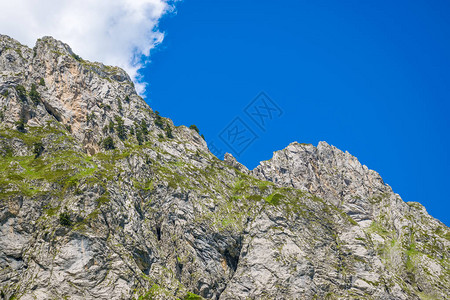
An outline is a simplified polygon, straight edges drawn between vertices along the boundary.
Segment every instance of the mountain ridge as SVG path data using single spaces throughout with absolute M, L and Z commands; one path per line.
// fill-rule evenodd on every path
M 223 161 L 213 156 L 198 132 L 183 126 L 174 126 L 172 121 L 154 111 L 138 96 L 128 75 L 122 69 L 86 61 L 73 53 L 69 46 L 50 37 L 44 37 L 31 49 L 6 36 L 0 35 L 0 156 L 0 233 L 0 292 L 3 299 L 63 298 L 80 299 L 254 299 L 446 299 L 450 289 L 450 270 L 449 257 L 450 233 L 448 227 L 430 216 L 419 203 L 406 203 L 386 185 L 379 174 L 363 165 L 353 156 L 323 142 L 315 146 L 293 142 L 251 171 L 227 153 Z

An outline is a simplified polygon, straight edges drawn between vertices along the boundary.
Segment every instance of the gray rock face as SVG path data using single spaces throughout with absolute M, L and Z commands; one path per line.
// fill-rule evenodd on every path
M 225 153 L 224 158 L 224 162 L 230 166 L 235 168 L 241 172 L 248 175 L 250 172 L 247 167 L 246 167 L 240 163 L 234 158 L 232 154 L 228 153 Z
M 360 164 L 356 158 L 323 142 L 316 146 L 293 143 L 251 171 L 227 154 L 222 162 L 210 153 L 205 142 L 196 131 L 183 126 L 175 127 L 171 121 L 152 111 L 136 93 L 128 75 L 121 69 L 83 60 L 66 45 L 49 37 L 39 39 L 32 50 L 5 36 L 0 36 L 0 259 L 0 299 L 210 299 L 446 299 L 450 293 L 450 231 L 445 225 L 430 216 L 419 203 L 406 203 L 386 185 L 377 173 Z

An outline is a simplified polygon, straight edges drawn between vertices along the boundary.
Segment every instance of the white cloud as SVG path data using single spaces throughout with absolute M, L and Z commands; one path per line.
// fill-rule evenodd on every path
M 33 47 L 38 38 L 49 35 L 70 45 L 74 52 L 86 59 L 124 68 L 135 81 L 137 91 L 142 94 L 145 89 L 145 84 L 139 81 L 139 70 L 147 62 L 151 49 L 163 41 L 164 34 L 158 30 L 158 23 L 161 17 L 174 8 L 167 2 L 171 0 L 69 0 L 1 0 L 0 5 L 0 33 L 8 35 L 29 46 Z

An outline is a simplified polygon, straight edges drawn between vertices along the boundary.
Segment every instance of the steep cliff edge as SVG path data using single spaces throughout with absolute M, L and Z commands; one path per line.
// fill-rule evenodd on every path
M 136 93 L 128 75 L 121 69 L 83 60 L 66 45 L 49 37 L 38 40 L 33 50 L 6 36 L 0 36 L 0 299 L 196 299 L 201 296 L 210 299 L 445 299 L 450 293 L 450 270 L 449 259 L 450 231 L 445 225 L 429 216 L 419 203 L 406 203 L 385 184 L 377 173 L 360 164 L 356 158 L 325 143 L 315 146 L 293 143 L 250 172 L 229 154 L 223 162 L 210 153 L 205 142 L 196 131 L 183 126 L 178 127 L 152 110 Z

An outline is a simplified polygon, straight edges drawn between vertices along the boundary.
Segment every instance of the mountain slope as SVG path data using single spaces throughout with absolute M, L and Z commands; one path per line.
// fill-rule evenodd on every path
M 223 162 L 213 156 L 197 132 L 184 126 L 175 127 L 171 121 L 152 111 L 136 93 L 130 80 L 123 70 L 82 60 L 66 45 L 49 37 L 38 40 L 33 50 L 6 36 L 0 36 L 0 170 L 0 296 L 5 299 L 196 299 L 196 294 L 209 299 L 446 299 L 450 289 L 449 251 L 450 231 L 445 225 L 429 216 L 419 203 L 406 203 L 387 186 L 376 172 L 369 170 L 350 155 L 322 142 L 316 147 L 294 143 L 275 153 L 272 159 L 249 171 L 228 154 Z

